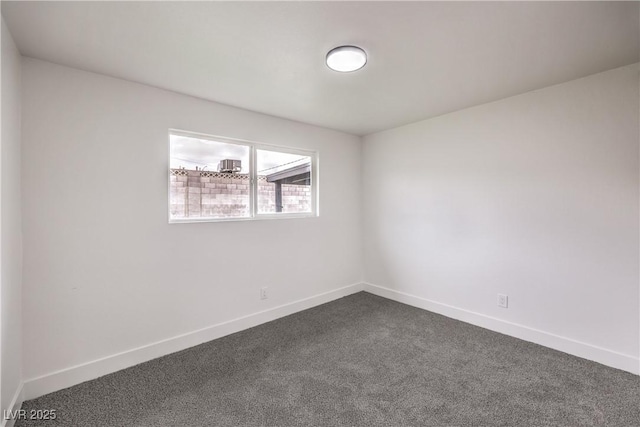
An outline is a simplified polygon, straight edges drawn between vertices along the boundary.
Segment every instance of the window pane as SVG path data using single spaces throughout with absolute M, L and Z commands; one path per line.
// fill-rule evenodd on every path
M 237 218 L 250 216 L 250 192 L 249 159 L 250 147 L 246 146 L 170 134 L 170 219 L 205 218 Z
M 259 214 L 274 213 L 312 213 L 311 170 L 311 157 L 296 154 L 292 154 L 269 150 L 257 149 L 256 158 L 258 181 L 258 196 L 257 205 Z

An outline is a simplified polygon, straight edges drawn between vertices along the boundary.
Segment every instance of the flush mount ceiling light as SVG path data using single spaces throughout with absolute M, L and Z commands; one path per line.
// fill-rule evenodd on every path
M 326 57 L 326 65 L 333 70 L 340 72 L 350 72 L 355 71 L 363 67 L 367 62 L 367 56 L 364 50 L 355 46 L 339 46 L 329 51 Z

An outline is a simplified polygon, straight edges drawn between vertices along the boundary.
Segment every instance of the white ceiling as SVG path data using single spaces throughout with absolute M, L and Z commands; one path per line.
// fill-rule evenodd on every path
M 638 2 L 211 2 L 2 2 L 2 13 L 23 55 L 135 81 L 247 109 L 361 135 L 393 127 L 640 61 L 640 15 Z M 324 66 L 325 52 L 340 44 L 356 44 L 369 52 L 369 63 L 357 73 L 339 74 Z

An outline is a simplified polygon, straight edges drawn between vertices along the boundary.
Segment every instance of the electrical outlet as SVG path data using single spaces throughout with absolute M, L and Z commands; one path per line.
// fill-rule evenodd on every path
M 266 287 L 262 287 L 260 290 L 260 298 L 263 300 L 268 298 L 268 294 L 267 292 L 268 288 Z
M 498 294 L 498 303 L 497 301 L 498 306 L 504 308 L 508 308 L 508 296 L 504 294 Z

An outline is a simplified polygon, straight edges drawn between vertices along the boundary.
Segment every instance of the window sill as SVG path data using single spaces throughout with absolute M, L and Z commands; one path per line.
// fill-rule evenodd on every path
M 297 214 L 288 214 L 263 214 L 252 217 L 230 218 L 195 218 L 173 219 L 169 219 L 168 224 L 206 223 L 229 222 L 239 222 L 252 221 L 288 219 L 317 218 L 320 215 L 311 213 Z

